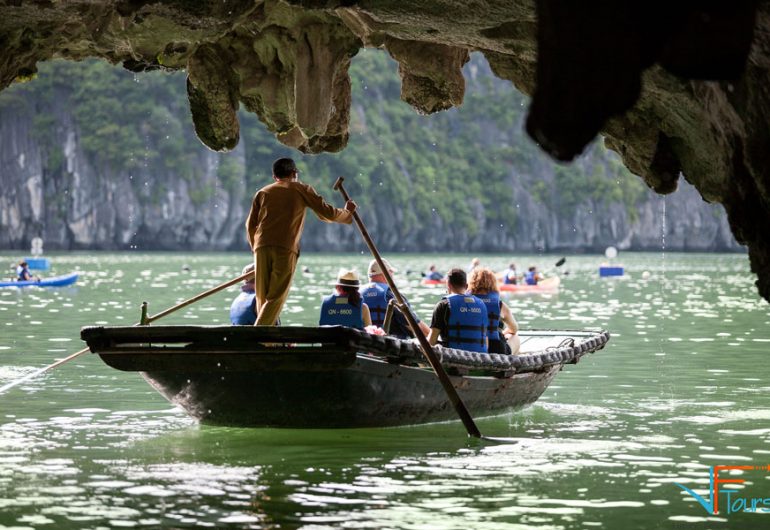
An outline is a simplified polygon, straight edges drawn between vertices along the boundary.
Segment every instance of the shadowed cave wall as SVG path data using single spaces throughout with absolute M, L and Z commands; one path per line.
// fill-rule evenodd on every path
M 533 2 L 434 0 L 413 2 L 308 0 L 290 1 L 78 1 L 64 2 L 7 0 L 0 4 L 0 89 L 34 75 L 37 63 L 55 58 L 78 59 L 96 56 L 134 71 L 153 69 L 186 70 L 188 96 L 196 133 L 211 150 L 234 150 L 239 140 L 238 106 L 255 113 L 281 143 L 307 153 L 337 152 L 347 145 L 350 104 L 349 62 L 361 47 L 383 47 L 398 63 L 402 83 L 401 98 L 422 113 L 432 113 L 462 104 L 465 84 L 461 70 L 472 50 L 483 53 L 495 74 L 533 97 L 526 128 L 535 141 L 556 159 L 570 161 L 600 132 L 632 171 L 658 193 L 671 193 L 681 176 L 694 185 L 704 200 L 724 205 L 735 239 L 747 246 L 760 294 L 770 300 L 770 243 L 766 229 L 770 204 L 770 131 L 768 127 L 770 46 L 768 2 L 701 1 L 625 3 L 593 0 L 579 3 L 556 0 Z

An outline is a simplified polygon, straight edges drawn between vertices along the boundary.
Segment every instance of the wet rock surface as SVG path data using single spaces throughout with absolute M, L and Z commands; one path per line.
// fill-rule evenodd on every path
M 33 76 L 38 62 L 55 58 L 80 59 L 96 56 L 134 71 L 153 69 L 187 70 L 190 105 L 198 137 L 213 150 L 232 150 L 238 142 L 237 107 L 241 104 L 259 117 L 281 142 L 304 152 L 340 151 L 347 143 L 350 106 L 349 62 L 360 47 L 383 47 L 400 63 L 402 98 L 423 114 L 462 104 L 464 85 L 460 70 L 470 50 L 484 53 L 495 73 L 533 96 L 526 130 L 554 158 L 570 161 L 600 132 L 606 135 L 607 143 L 621 154 L 626 165 L 660 194 L 673 191 L 681 174 L 707 201 L 724 204 L 735 238 L 748 246 L 752 270 L 758 274 L 760 294 L 770 300 L 770 153 L 770 134 L 766 123 L 770 108 L 770 5 L 766 2 L 696 1 L 627 3 L 599 0 L 577 3 L 564 0 L 463 2 L 453 0 L 404 2 L 327 0 L 190 2 L 182 1 L 17 1 L 0 2 L 0 89 Z

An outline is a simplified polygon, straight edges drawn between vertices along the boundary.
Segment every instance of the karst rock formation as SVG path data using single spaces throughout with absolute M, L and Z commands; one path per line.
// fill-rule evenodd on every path
M 696 187 L 705 201 L 722 203 L 737 241 L 746 244 L 760 294 L 770 301 L 770 35 L 770 3 L 755 1 L 688 0 L 643 2 L 544 0 L 363 0 L 119 0 L 0 0 L 0 90 L 33 77 L 39 62 L 59 58 L 77 60 L 95 56 L 133 71 L 186 69 L 188 95 L 195 130 L 203 143 L 217 151 L 234 149 L 239 140 L 238 106 L 256 114 L 280 142 L 306 153 L 337 152 L 347 144 L 350 103 L 349 63 L 361 47 L 383 48 L 398 62 L 402 85 L 401 98 L 423 114 L 461 105 L 464 93 L 463 65 L 474 51 L 483 53 L 496 75 L 533 97 L 526 126 L 531 137 L 554 158 L 569 162 L 600 132 L 633 172 L 659 193 L 671 193 L 681 175 Z

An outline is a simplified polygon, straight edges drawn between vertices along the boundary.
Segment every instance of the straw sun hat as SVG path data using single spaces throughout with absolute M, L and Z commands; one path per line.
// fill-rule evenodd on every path
M 357 271 L 353 269 L 340 269 L 338 273 L 336 281 L 334 284 L 335 286 L 354 287 L 360 287 L 360 280 L 359 275 Z
M 369 265 L 368 270 L 368 276 L 370 277 L 382 274 L 382 270 L 379 264 L 376 260 L 372 260 Z M 385 265 L 389 272 L 393 273 L 398 271 L 385 259 L 382 259 Z

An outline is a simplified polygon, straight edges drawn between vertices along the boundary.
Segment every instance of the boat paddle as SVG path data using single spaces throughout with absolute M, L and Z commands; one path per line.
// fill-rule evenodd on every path
M 171 307 L 153 316 L 147 316 L 146 312 L 147 308 L 146 301 L 142 305 L 142 315 L 141 322 L 134 326 L 146 325 L 191 304 L 244 280 L 250 275 L 254 275 L 255 271 L 250 271 L 237 277 Z M 88 346 L 72 354 L 49 365 L 36 370 L 1 387 L 0 388 L 0 394 L 1 394 L 12 388 L 32 379 L 67 362 L 76 358 L 89 351 Z
M 414 335 L 417 339 L 425 356 L 432 367 L 445 391 L 463 423 L 469 435 L 476 438 L 483 437 L 465 405 L 458 394 L 432 347 L 421 331 L 411 311 L 408 307 L 375 245 L 357 211 L 353 211 L 352 215 L 369 249 L 379 266 L 382 273 L 396 300 Z M 346 202 L 352 200 L 343 185 L 344 177 L 339 177 L 333 185 L 333 190 L 339 190 Z
M 557 261 L 553 266 L 545 270 L 542 274 L 545 276 L 549 274 L 555 270 L 556 269 L 562 266 L 566 261 L 566 257 L 563 257 Z

